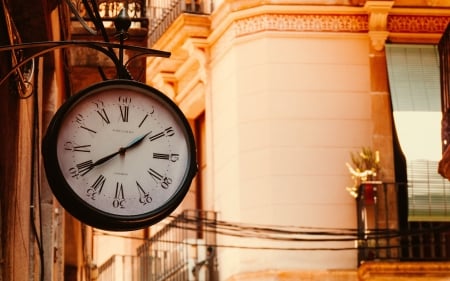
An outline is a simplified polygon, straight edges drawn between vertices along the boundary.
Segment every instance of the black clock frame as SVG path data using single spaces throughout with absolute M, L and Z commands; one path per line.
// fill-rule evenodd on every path
M 94 227 L 106 230 L 123 231 L 134 230 L 150 226 L 160 221 L 172 213 L 179 205 L 186 195 L 193 179 L 197 172 L 196 151 L 195 140 L 189 124 L 185 116 L 175 103 L 168 97 L 158 90 L 145 84 L 133 80 L 123 79 L 109 80 L 95 84 L 85 89 L 70 97 L 58 110 L 55 114 L 48 127 L 42 143 L 42 152 L 45 170 L 48 182 L 53 193 L 61 205 L 73 216 L 82 222 Z M 187 170 L 181 185 L 176 192 L 164 205 L 157 209 L 144 214 L 132 216 L 113 215 L 97 209 L 83 201 L 72 189 L 65 179 L 59 167 L 57 153 L 57 141 L 62 122 L 66 114 L 78 101 L 103 88 L 114 88 L 112 87 L 133 88 L 147 94 L 160 101 L 172 110 L 183 126 L 185 136 L 188 143 L 188 148 L 191 153 Z

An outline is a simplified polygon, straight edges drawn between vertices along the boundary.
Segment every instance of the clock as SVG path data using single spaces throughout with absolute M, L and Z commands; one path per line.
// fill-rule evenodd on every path
M 43 161 L 48 182 L 53 193 L 63 207 L 76 218 L 87 224 L 100 229 L 124 231 L 137 229 L 149 226 L 161 220 L 174 211 L 184 198 L 197 171 L 196 152 L 193 134 L 189 124 L 182 112 L 169 98 L 156 89 L 136 81 L 119 79 L 97 83 L 70 97 L 58 110 L 51 121 L 43 140 L 42 147 Z

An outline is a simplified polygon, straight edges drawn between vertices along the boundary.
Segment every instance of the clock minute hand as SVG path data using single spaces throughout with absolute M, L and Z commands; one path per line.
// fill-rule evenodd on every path
M 149 131 L 149 132 L 141 136 L 137 137 L 133 140 L 125 147 L 122 149 L 126 150 L 135 146 L 142 142 L 152 131 Z
M 120 154 L 124 154 L 126 150 L 135 146 L 142 142 L 145 138 L 147 136 L 151 133 L 151 131 L 141 136 L 137 137 L 131 141 L 128 145 L 124 147 L 120 147 L 119 150 L 106 156 L 99 159 L 92 164 L 93 167 L 100 165 L 111 159 L 117 155 Z

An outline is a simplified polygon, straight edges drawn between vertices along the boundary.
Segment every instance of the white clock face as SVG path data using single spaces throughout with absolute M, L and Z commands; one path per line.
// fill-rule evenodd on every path
M 124 216 L 137 216 L 155 211 L 168 202 L 184 182 L 188 172 L 192 157 L 186 132 L 181 121 L 177 119 L 176 114 L 157 97 L 148 95 L 145 91 L 135 88 L 115 87 L 110 89 L 101 88 L 78 100 L 67 112 L 61 124 L 56 143 L 57 159 L 62 174 L 68 184 L 81 200 L 99 210 L 113 215 Z

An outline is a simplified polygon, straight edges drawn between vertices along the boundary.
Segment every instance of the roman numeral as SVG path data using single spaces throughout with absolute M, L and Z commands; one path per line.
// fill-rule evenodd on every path
M 69 141 L 64 144 L 64 149 L 69 151 L 80 152 L 90 152 L 90 149 L 91 145 L 77 145 Z
M 176 162 L 179 158 L 179 154 L 171 154 L 157 153 L 153 153 L 153 157 L 154 159 L 169 160 L 173 162 Z
M 92 133 L 96 133 L 96 131 L 85 126 L 85 117 L 81 114 L 77 114 L 74 121 L 81 127 L 79 128 L 81 128 L 85 130 Z
M 78 172 L 79 175 L 83 176 L 89 172 L 94 166 L 93 167 L 93 162 L 92 160 L 88 160 L 88 161 L 83 162 L 76 165 Z
M 101 193 L 106 180 L 106 179 L 103 175 L 99 175 L 99 176 L 95 181 L 90 187 L 87 191 L 87 196 L 91 198 L 93 200 L 95 200 L 97 195 Z
M 148 172 L 152 177 L 155 182 L 158 183 L 163 179 L 163 176 L 151 168 L 149 168 Z
M 140 123 L 138 127 L 140 128 L 146 119 L 148 118 L 149 114 L 146 114 Z
M 150 141 L 153 141 L 158 139 L 164 136 L 164 132 L 161 132 L 157 134 L 150 137 L 149 138 Z
M 91 187 L 96 191 L 100 194 L 103 187 L 106 180 L 106 179 L 103 175 L 99 175 L 99 176 L 96 180 Z
M 144 205 L 145 205 L 152 202 L 152 198 L 150 197 L 149 192 L 146 192 L 140 184 L 136 181 L 136 186 L 137 184 L 138 191 L 140 195 L 139 202 Z
M 149 140 L 152 141 L 156 140 L 164 136 L 173 136 L 175 133 L 172 127 L 168 127 L 163 131 L 155 135 L 149 137 Z
M 170 159 L 170 155 L 169 154 L 153 153 L 153 157 L 154 159 L 158 159 L 169 160 Z
M 84 129 L 89 132 L 94 133 L 98 133 L 96 131 L 86 127 L 82 125 L 81 127 L 80 125 L 80 128 Z
M 158 185 L 159 183 L 161 187 L 167 190 L 172 182 L 172 179 L 167 177 L 165 177 L 160 174 L 151 168 L 149 168 L 148 172 L 153 179 Z
M 129 106 L 124 106 L 122 105 L 118 108 L 120 108 L 120 112 L 121 118 L 123 122 L 128 122 L 129 108 Z
M 123 186 L 122 183 L 117 182 L 116 185 L 116 187 L 114 199 L 112 204 L 114 208 L 125 208 L 124 203 L 125 203 L 125 199 L 123 190 Z
M 90 149 L 91 145 L 78 145 L 80 146 L 75 146 L 73 147 L 73 151 L 80 152 L 90 152 Z
M 104 108 L 103 108 L 99 110 L 96 110 L 96 111 L 102 119 L 106 124 L 109 124 L 110 122 L 109 118 Z

